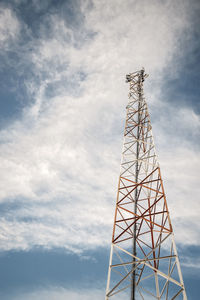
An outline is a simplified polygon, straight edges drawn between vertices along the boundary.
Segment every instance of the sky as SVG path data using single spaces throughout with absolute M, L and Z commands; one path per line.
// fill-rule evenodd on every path
M 199 180 L 200 158 L 200 106 L 199 97 L 200 64 L 199 53 L 200 37 L 200 2 L 193 0 L 126 0 L 122 1 L 116 0 L 56 0 L 0 0 L 0 7 L 0 166 L 0 298 L 6 300 L 53 300 L 71 299 L 96 300 L 104 299 L 114 211 L 118 180 L 128 91 L 128 86 L 125 82 L 125 74 L 144 68 L 149 75 L 144 84 L 144 90 L 150 113 L 155 142 L 177 246 L 188 299 L 198 300 L 200 275 L 200 184 Z

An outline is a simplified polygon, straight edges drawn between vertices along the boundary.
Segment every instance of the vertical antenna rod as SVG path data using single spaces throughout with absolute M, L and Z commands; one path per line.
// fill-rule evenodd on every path
M 187 300 L 185 289 L 177 252 L 162 179 L 160 169 L 155 150 L 151 124 L 147 105 L 144 97 L 143 88 L 144 79 L 148 76 L 143 69 L 142 70 L 126 75 L 126 82 L 130 83 L 129 101 L 127 107 L 122 156 L 114 220 L 106 293 L 105 300 L 114 299 L 129 299 L 133 300 L 146 299 L 155 299 L 162 300 L 180 299 Z

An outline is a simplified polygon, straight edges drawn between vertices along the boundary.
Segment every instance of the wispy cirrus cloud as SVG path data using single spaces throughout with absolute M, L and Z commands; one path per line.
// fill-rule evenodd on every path
M 37 36 L 31 32 L 19 15 L 17 21 L 23 33 L 30 34 L 28 42 L 24 45 L 22 55 L 18 44 L 19 68 L 14 69 L 20 74 L 24 67 L 31 66 L 31 72 L 24 78 L 28 99 L 20 118 L 14 120 L 1 131 L 0 160 L 3 170 L 0 181 L 1 189 L 0 197 L 4 213 L 1 220 L 1 228 L 2 250 L 17 249 L 29 249 L 37 245 L 49 248 L 61 246 L 76 252 L 109 244 L 112 224 L 122 141 L 122 135 L 125 117 L 125 106 L 128 88 L 124 83 L 124 75 L 139 68 L 144 65 L 151 76 L 145 83 L 145 89 L 152 113 L 152 119 L 157 137 L 161 163 L 169 189 L 169 201 L 174 222 L 181 219 L 184 225 L 185 216 L 197 218 L 197 211 L 194 205 L 188 216 L 188 194 L 191 194 L 191 186 L 185 186 L 188 181 L 198 189 L 192 175 L 196 170 L 198 158 L 192 147 L 188 148 L 188 136 L 197 131 L 199 124 L 198 116 L 188 108 L 179 111 L 174 115 L 173 105 L 170 110 L 162 102 L 164 96 L 162 89 L 167 71 L 173 77 L 173 72 L 178 72 L 178 65 L 174 70 L 174 60 L 184 40 L 185 34 L 189 34 L 191 21 L 188 12 L 188 1 L 158 3 L 153 1 L 143 1 L 143 5 L 137 1 L 112 2 L 102 1 L 80 2 L 80 10 L 73 17 L 82 16 L 81 23 L 77 22 L 73 27 L 66 21 L 71 16 L 61 14 L 56 10 L 46 14 L 37 27 L 38 31 Z M 178 139 L 181 143 L 182 148 L 170 136 L 175 127 L 178 131 Z M 185 244 L 185 237 L 178 233 L 182 230 L 177 227 L 179 242 Z M 190 200 L 195 204 L 195 193 Z M 187 167 L 188 175 L 182 172 Z M 183 181 L 185 192 L 182 196 Z M 174 141 L 170 147 L 165 146 Z M 174 194 L 178 200 L 173 201 Z M 23 39 L 22 35 L 15 38 Z M 191 140 L 192 146 L 196 140 Z M 198 233 L 191 227 L 191 231 Z

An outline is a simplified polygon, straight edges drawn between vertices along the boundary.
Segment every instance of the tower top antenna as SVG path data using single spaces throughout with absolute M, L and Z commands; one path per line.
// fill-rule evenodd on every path
M 143 80 L 149 76 L 149 75 L 145 73 L 145 69 L 143 67 L 141 70 L 131 73 L 127 74 L 126 77 L 126 82 L 130 82 L 137 83 L 138 81 L 139 80 L 143 82 L 145 81 Z

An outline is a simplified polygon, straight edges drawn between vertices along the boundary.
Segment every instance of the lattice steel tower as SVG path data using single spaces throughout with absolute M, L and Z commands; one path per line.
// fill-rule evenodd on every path
M 106 294 L 106 300 L 113 299 L 119 299 L 124 300 L 129 299 L 133 300 L 146 299 L 144 300 L 157 299 L 169 300 L 176 299 L 187 299 L 175 243 L 173 231 L 166 200 L 160 169 L 155 150 L 150 119 L 147 106 L 143 92 L 143 84 L 144 80 L 147 76 L 143 70 L 126 75 L 126 80 L 130 85 L 129 102 L 127 106 L 126 121 L 124 135 L 124 140 L 120 174 L 118 188 L 112 240 Z

